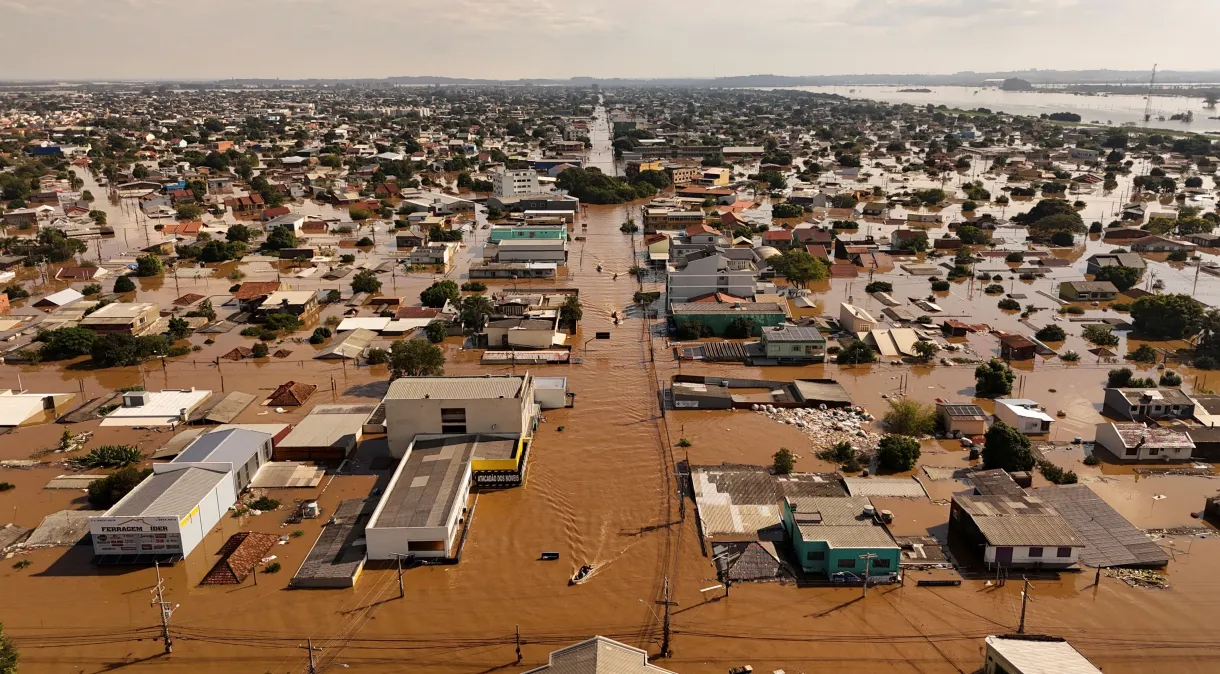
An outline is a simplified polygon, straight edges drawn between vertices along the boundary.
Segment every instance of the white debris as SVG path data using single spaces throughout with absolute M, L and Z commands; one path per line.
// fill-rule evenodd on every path
M 817 408 L 777 408 L 771 405 L 753 405 L 751 409 L 775 421 L 798 429 L 811 440 L 811 448 L 814 453 L 827 449 L 841 442 L 848 442 L 865 455 L 874 452 L 883 434 L 872 431 L 870 426 L 876 418 L 861 407 L 829 409 L 822 405 Z

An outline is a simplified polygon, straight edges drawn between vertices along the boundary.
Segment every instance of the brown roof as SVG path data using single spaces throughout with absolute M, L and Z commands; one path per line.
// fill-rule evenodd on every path
M 248 357 L 253 354 L 250 348 L 238 346 L 219 357 L 235 361 Z
M 858 268 L 853 264 L 840 263 L 830 265 L 830 273 L 833 278 L 854 278 L 858 276 Z
M 405 319 L 434 318 L 440 315 L 441 309 L 439 308 L 408 306 L 400 306 L 395 313 L 395 319 Z
M 279 281 L 258 281 L 254 282 L 246 282 L 242 283 L 239 289 L 234 293 L 234 297 L 239 300 L 249 300 L 267 296 L 279 290 L 281 285 Z
M 811 255 L 816 258 L 825 259 L 829 259 L 829 253 L 824 245 L 818 244 L 808 244 L 805 249 Z
M 183 307 L 192 305 L 205 298 L 203 295 L 193 293 L 189 293 L 174 300 L 173 304 L 177 306 L 183 306 Z
M 305 403 L 318 387 L 315 385 L 290 381 L 280 385 L 267 401 L 270 406 L 298 406 Z
M 1036 345 L 1024 336 L 1013 334 L 1005 334 L 1000 337 L 1000 342 L 1011 348 L 1017 349 L 1032 348 Z
M 201 582 L 202 585 L 229 584 L 240 584 L 248 577 L 278 540 L 278 536 L 270 533 L 248 532 L 240 532 L 233 535 L 219 551 L 221 558 Z

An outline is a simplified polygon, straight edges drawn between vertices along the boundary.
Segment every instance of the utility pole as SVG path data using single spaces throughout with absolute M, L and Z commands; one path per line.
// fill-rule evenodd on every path
M 308 651 L 309 663 L 309 674 L 317 674 L 317 671 L 314 656 L 314 652 L 323 650 L 320 647 L 315 649 L 312 645 L 312 639 L 307 637 L 307 645 L 298 647 L 304 648 Z
M 860 556 L 865 562 L 864 581 L 861 599 L 866 598 L 867 594 L 868 583 L 872 559 L 878 556 L 874 553 L 867 553 Z
M 671 654 L 670 648 L 671 634 L 671 607 L 676 603 L 670 601 L 670 589 L 667 575 L 664 578 L 664 596 L 663 603 L 664 607 L 663 630 L 663 637 L 660 655 L 662 657 L 669 657 Z
M 1025 623 L 1027 602 L 1029 597 L 1029 593 L 1031 586 L 1026 576 L 1023 576 L 1024 585 L 1022 592 L 1022 600 L 1020 620 L 1017 632 L 1019 634 L 1023 634 L 1025 629 Z
M 414 555 L 398 553 L 391 553 L 395 558 L 397 565 L 397 577 L 400 599 L 405 598 L 405 591 L 403 577 L 403 570 L 402 561 L 403 557 L 407 557 L 409 565 L 415 559 Z
M 153 591 L 157 597 L 150 604 L 159 608 L 161 619 L 162 640 L 164 645 L 164 653 L 168 654 L 172 653 L 172 640 L 169 629 L 169 622 L 173 613 L 178 607 L 178 605 L 170 606 L 170 604 L 164 600 L 164 584 L 159 572 L 159 563 L 155 562 L 155 566 L 157 578 L 157 583 Z
M 516 662 L 519 663 L 523 660 L 521 649 L 520 629 L 518 624 L 515 629 L 516 657 Z

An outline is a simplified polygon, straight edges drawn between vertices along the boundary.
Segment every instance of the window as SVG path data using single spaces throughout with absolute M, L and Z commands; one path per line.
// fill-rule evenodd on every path
M 1043 556 L 1043 547 L 1030 547 L 1027 555 L 1031 558 L 1039 558 Z
M 873 559 L 870 566 L 874 569 L 889 569 L 891 565 L 891 559 L 875 558 L 877 559 Z
M 466 412 L 465 408 L 441 408 L 441 415 L 442 433 L 451 434 L 462 434 L 466 433 Z
M 1127 448 L 1125 452 L 1125 456 L 1131 457 L 1138 455 L 1138 448 Z
M 1071 552 L 1072 548 L 1068 547 L 1059 547 L 1057 551 L 1057 556 L 1061 558 L 1066 558 L 1071 556 Z
M 837 561 L 837 567 L 842 569 L 843 568 L 854 569 L 856 566 L 856 560 L 853 558 L 844 558 Z
M 1155 456 L 1159 455 L 1160 451 L 1160 448 L 1155 448 L 1155 447 L 1149 449 L 1149 455 L 1151 456 Z
M 808 551 L 806 557 L 806 561 L 824 561 L 825 557 L 825 551 Z

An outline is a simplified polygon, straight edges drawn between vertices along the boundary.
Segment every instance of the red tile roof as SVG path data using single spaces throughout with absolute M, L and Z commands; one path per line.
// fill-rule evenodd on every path
M 261 282 L 246 282 L 242 283 L 239 289 L 234 293 L 234 297 L 239 300 L 249 300 L 267 296 L 279 290 L 282 283 L 276 281 L 265 281 Z
M 395 319 L 406 319 L 435 318 L 440 315 L 441 309 L 437 308 L 409 306 L 399 307 L 395 314 Z

